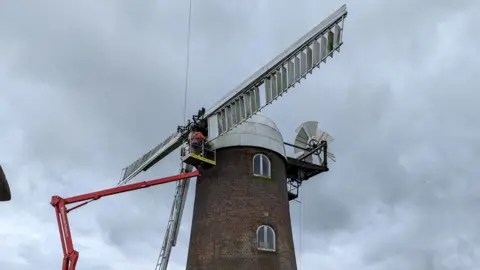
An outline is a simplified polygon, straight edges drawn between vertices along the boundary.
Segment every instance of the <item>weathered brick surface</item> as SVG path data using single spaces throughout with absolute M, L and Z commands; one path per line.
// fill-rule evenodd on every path
M 202 176 L 197 179 L 195 200 L 190 242 L 187 263 L 187 270 L 297 270 L 286 185 L 285 161 L 277 154 L 263 149 L 251 147 L 235 147 L 217 150 L 217 166 L 202 172 Z M 270 225 L 276 232 L 276 245 L 277 251 L 273 253 L 256 250 L 256 229 L 263 224 Z M 253 169 L 253 155 L 260 152 L 265 154 L 271 159 L 272 169 L 272 179 L 268 180 L 257 178 L 252 175 Z

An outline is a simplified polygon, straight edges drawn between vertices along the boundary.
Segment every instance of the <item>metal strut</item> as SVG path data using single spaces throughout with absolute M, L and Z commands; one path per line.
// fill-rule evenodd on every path
M 179 229 L 187 196 L 190 179 L 191 178 L 187 178 L 178 182 L 177 181 L 177 185 L 169 219 L 161 250 L 157 260 L 155 270 L 166 270 L 168 265 L 172 247 L 176 246 L 177 238 L 178 240 Z M 193 166 L 189 164 L 182 163 L 181 170 L 182 173 L 188 173 L 193 170 Z M 185 165 L 185 169 L 183 166 Z

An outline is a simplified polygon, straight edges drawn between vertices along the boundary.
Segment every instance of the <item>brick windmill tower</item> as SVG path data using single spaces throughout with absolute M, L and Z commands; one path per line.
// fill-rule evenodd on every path
M 285 143 L 281 134 L 273 122 L 259 113 L 263 108 L 284 95 L 289 90 L 297 85 L 343 46 L 342 40 L 344 21 L 347 15 L 345 4 L 290 47 L 259 70 L 218 102 L 210 110 L 201 109 L 184 126 L 180 126 L 165 140 L 124 169 L 119 185 L 125 184 L 141 172 L 148 169 L 177 148 L 181 147 L 181 172 L 190 172 L 197 168 L 201 175 L 197 180 L 192 228 L 186 269 L 198 270 L 223 269 L 269 270 L 296 269 L 296 264 L 288 201 L 298 197 L 298 188 L 302 182 L 328 169 L 327 164 L 327 144 L 331 140 L 327 133 L 317 131 L 316 122 L 306 122 L 299 127 L 294 144 Z M 178 181 L 168 225 L 156 268 L 166 270 L 172 249 L 176 244 L 190 179 Z M 202 145 L 200 151 L 193 151 L 188 139 L 193 130 L 202 132 L 207 138 L 207 143 Z M 285 145 L 292 147 L 301 154 L 293 158 L 286 155 Z
M 328 153 L 325 148 L 331 139 L 327 133 L 319 131 L 310 132 L 305 123 L 297 130 L 298 134 L 293 147 L 306 151 L 296 158 L 286 156 L 285 144 L 282 135 L 274 123 L 264 115 L 256 114 L 227 134 L 213 141 L 217 160 L 216 166 L 201 173 L 197 179 L 194 209 L 187 265 L 187 269 L 254 269 L 291 270 L 297 269 L 294 248 L 289 207 L 289 201 L 296 198 L 299 194 L 293 192 L 292 188 L 296 188 L 307 179 L 328 170 L 326 159 Z M 314 162 L 312 156 L 317 156 L 318 160 Z M 320 138 L 317 144 L 314 138 Z M 310 137 L 308 133 L 315 134 Z

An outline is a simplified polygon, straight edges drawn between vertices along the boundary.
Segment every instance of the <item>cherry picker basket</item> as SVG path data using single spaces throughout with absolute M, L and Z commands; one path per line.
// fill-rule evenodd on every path
M 212 146 L 210 142 L 206 141 L 201 143 L 201 147 L 192 147 L 191 143 L 181 149 L 181 153 L 182 161 L 195 167 L 198 168 L 200 167 L 206 169 L 210 168 L 216 165 L 216 153 Z

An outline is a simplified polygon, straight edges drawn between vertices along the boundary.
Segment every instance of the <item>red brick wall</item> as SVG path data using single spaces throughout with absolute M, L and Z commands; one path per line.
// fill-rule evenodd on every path
M 235 270 L 239 269 L 252 270 L 297 270 L 296 263 L 286 185 L 285 160 L 274 152 L 254 147 L 234 147 L 217 150 L 217 166 L 202 172 L 202 176 L 197 180 L 194 210 L 187 264 L 187 270 Z M 270 225 L 276 232 L 276 252 L 258 251 L 256 247 L 256 229 L 263 224 Z M 270 159 L 272 167 L 272 180 L 256 178 L 252 175 L 253 169 L 253 155 L 260 152 L 266 154 Z

